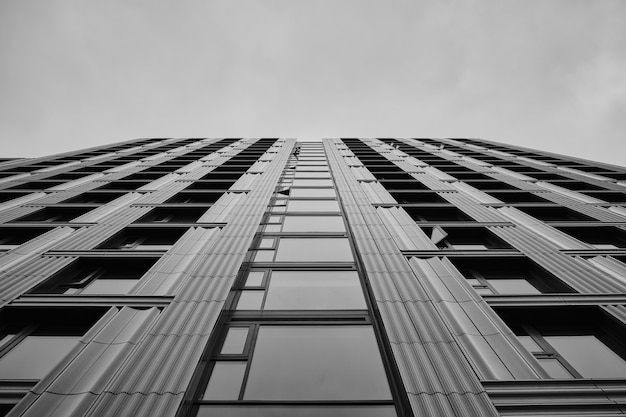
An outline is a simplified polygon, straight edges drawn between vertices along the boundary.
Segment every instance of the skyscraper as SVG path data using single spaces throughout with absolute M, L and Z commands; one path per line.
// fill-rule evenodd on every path
M 34 159 L 0 161 L 0 415 L 21 416 L 420 416 L 577 415 L 602 416 L 626 414 L 626 170 L 619 167 L 475 139 L 328 139 L 321 142 L 297 142 L 292 139 L 144 139 Z

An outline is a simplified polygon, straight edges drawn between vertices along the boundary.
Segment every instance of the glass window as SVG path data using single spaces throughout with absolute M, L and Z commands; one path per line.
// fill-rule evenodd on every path
M 330 173 L 328 172 L 306 172 L 300 171 L 296 173 L 295 178 L 301 179 L 302 178 L 330 178 Z
M 235 362 L 225 361 L 215 363 L 208 385 L 203 397 L 204 400 L 237 400 L 240 392 L 246 368 L 246 362 Z
M 370 326 L 341 326 L 264 326 L 260 327 L 244 393 L 244 400 L 389 400 L 391 396 L 385 372 L 373 331 Z
M 547 342 L 575 369 L 585 378 L 623 378 L 626 374 L 626 361 L 618 355 L 601 341 L 593 335 L 559 335 L 557 336 L 544 336 Z
M 328 179 L 329 180 L 323 179 L 295 179 L 293 182 L 293 186 L 302 187 L 332 187 L 333 185 L 332 180 Z
M 501 294 L 538 294 L 541 292 L 531 284 L 525 279 L 488 279 L 489 284 L 494 287 L 497 292 Z
M 284 221 L 283 230 L 285 232 L 345 232 L 345 228 L 342 217 L 338 216 L 286 216 Z
M 306 166 L 300 165 L 295 168 L 296 171 L 328 171 L 328 166 Z
M 265 273 L 264 271 L 250 271 L 247 278 L 245 283 L 246 287 L 250 287 L 261 286 L 263 282 L 263 280 Z
M 290 197 L 319 198 L 335 198 L 336 196 L 335 190 L 331 188 L 314 188 L 310 189 L 304 188 L 293 188 L 290 193 Z
M 288 207 L 288 211 L 293 212 L 339 212 L 339 205 L 337 201 L 333 200 L 290 200 Z
M 248 327 L 229 327 L 225 340 L 222 347 L 221 354 L 241 354 L 243 353 L 249 329 Z
M 253 291 L 242 291 L 237 305 L 237 310 L 257 310 L 261 309 L 262 304 L 264 296 L 264 292 L 259 290 Z
M 80 338 L 79 336 L 27 336 L 9 352 L 0 359 L 0 379 L 32 379 L 36 380 L 44 377 L 77 345 Z
M 279 241 L 276 258 L 276 261 L 299 262 L 341 262 L 354 261 L 348 240 L 344 238 L 284 238 Z
M 112 279 L 96 279 L 80 291 L 81 294 L 126 294 L 137 284 L 138 280 Z
M 271 275 L 264 309 L 271 310 L 304 310 L 327 309 L 367 309 L 358 276 L 355 271 L 273 271 Z

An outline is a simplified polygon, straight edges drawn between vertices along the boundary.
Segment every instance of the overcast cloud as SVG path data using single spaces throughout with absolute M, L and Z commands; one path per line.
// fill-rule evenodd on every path
M 4 156 L 30 157 L 141 137 L 285 136 L 290 137 L 477 137 L 626 165 L 626 2 L 559 0 L 530 1 L 258 0 L 193 1 L 123 0 L 3 0 L 0 6 L 0 138 Z

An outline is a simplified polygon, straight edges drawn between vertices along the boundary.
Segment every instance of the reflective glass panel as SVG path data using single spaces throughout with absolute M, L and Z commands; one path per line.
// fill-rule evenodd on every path
M 324 179 L 313 179 L 309 180 L 305 179 L 297 179 L 293 181 L 293 186 L 300 187 L 332 187 L 333 185 L 332 181 L 329 178 L 328 180 Z
M 351 249 L 348 240 L 344 238 L 284 238 L 279 241 L 279 245 L 277 250 L 276 261 L 297 262 L 336 262 L 353 261 Z
M 335 200 L 290 200 L 288 207 L 288 211 L 293 212 L 339 212 L 339 203 Z
M 264 308 L 268 310 L 284 310 L 345 309 L 365 309 L 366 306 L 358 275 L 355 271 L 273 271 L 271 277 Z
M 328 172 L 305 172 L 299 171 L 301 172 L 297 172 L 295 178 L 330 178 L 330 173 Z
M 343 220 L 340 216 L 286 216 L 282 230 L 285 232 L 345 232 L 345 228 Z
M 203 397 L 204 400 L 237 400 L 239 395 L 246 368 L 246 362 L 232 362 L 217 362 L 214 367 L 206 390 Z
M 262 271 L 250 271 L 246 280 L 245 286 L 258 286 L 262 285 L 263 280 L 264 276 L 264 272 Z
M 315 198 L 315 197 L 322 198 L 330 197 L 335 198 L 336 196 L 335 190 L 331 188 L 317 188 L 313 189 L 301 188 L 293 188 L 290 193 L 291 198 L 292 197 Z
M 618 355 L 601 341 L 593 335 L 568 335 L 566 336 L 543 336 L 548 342 L 565 360 L 585 378 L 624 378 L 626 375 L 626 361 Z
M 249 291 L 243 291 L 241 292 L 239 300 L 237 304 L 237 310 L 259 310 L 262 304 L 264 295 L 264 291 L 259 290 Z
M 248 327 L 229 327 L 225 340 L 222 347 L 221 354 L 239 354 L 243 353 L 248 333 Z
M 489 279 L 488 282 L 495 288 L 498 293 L 503 294 L 539 294 L 540 291 L 524 279 Z
M 138 280 L 110 279 L 96 279 L 80 291 L 81 294 L 126 294 L 137 284 Z
M 523 335 L 521 336 L 517 336 L 518 339 L 526 349 L 530 352 L 542 352 L 543 350 L 534 340 L 531 336 Z
M 574 377 L 567 370 L 557 359 L 549 358 L 544 358 L 542 359 L 538 359 L 541 365 L 551 378 L 565 378 L 570 379 Z
M 47 375 L 77 344 L 80 338 L 77 336 L 28 336 L 7 354 L 0 359 L 0 379 L 40 379 Z
M 371 326 L 339 326 L 264 326 L 260 327 L 244 395 L 245 400 L 383 400 L 391 399 L 387 378 Z

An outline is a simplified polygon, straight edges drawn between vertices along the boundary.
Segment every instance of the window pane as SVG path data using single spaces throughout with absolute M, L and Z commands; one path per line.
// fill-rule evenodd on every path
M 505 294 L 539 294 L 540 291 L 524 279 L 489 279 L 488 282 L 495 288 L 498 293 Z
M 556 359 L 545 358 L 538 361 L 551 378 L 566 378 L 571 379 L 573 377 L 561 363 Z
M 543 350 L 534 340 L 532 337 L 524 335 L 520 336 L 517 336 L 518 339 L 526 349 L 530 352 L 542 352 Z
M 275 239 L 270 238 L 262 238 L 259 244 L 259 248 L 264 248 L 269 249 L 273 248 Z
M 296 173 L 295 178 L 330 178 L 330 173 L 328 172 L 303 172 L 301 171 Z
M 264 309 L 308 310 L 315 309 L 366 309 L 366 304 L 356 271 L 274 271 L 271 276 Z
M 345 232 L 343 220 L 340 216 L 287 216 L 285 219 L 283 229 L 284 232 Z
M 329 262 L 353 261 L 351 250 L 347 239 L 343 238 L 284 238 L 279 241 L 276 258 L 276 261 L 309 262 L 318 262 L 322 261 Z
M 293 186 L 302 187 L 332 187 L 333 185 L 332 180 L 328 179 L 329 180 L 323 179 L 313 179 L 309 180 L 303 179 L 295 179 L 293 183 Z
M 304 188 L 293 188 L 290 193 L 290 197 L 310 197 L 308 198 L 319 197 L 323 198 L 326 197 L 336 197 L 335 189 L 329 188 L 306 189 Z
M 274 405 L 269 406 L 263 405 L 204 405 L 199 408 L 197 417 L 212 417 L 216 416 L 225 417 L 333 417 L 396 417 L 397 415 L 393 406 L 385 405 L 352 405 L 338 406 L 318 405 L 313 406 L 307 405 L 302 406 L 294 405 L 282 405 L 278 406 Z
M 264 293 L 264 291 L 259 290 L 255 291 L 242 291 L 237 305 L 237 310 L 259 310 L 262 304 Z
M 134 287 L 138 280 L 110 279 L 97 279 L 82 289 L 81 294 L 126 294 Z
M 243 353 L 248 333 L 248 327 L 233 327 L 229 328 L 223 345 L 221 351 L 222 354 L 239 354 Z
M 295 212 L 339 212 L 339 203 L 335 200 L 290 200 L 288 207 L 288 211 Z
M 246 280 L 245 286 L 249 287 L 252 286 L 261 286 L 263 281 L 264 275 L 264 271 L 250 271 Z
M 203 397 L 204 400 L 236 400 L 238 399 L 246 367 L 246 362 L 217 362 L 214 367 L 206 390 Z
M 488 248 L 484 245 L 480 244 L 452 244 L 454 245 L 450 245 L 452 249 L 461 250 L 485 250 Z
M 260 250 L 255 253 L 254 260 L 256 262 L 272 262 L 274 258 L 274 252 L 276 251 L 270 250 Z
M 77 344 L 80 337 L 74 336 L 28 336 L 7 354 L 0 359 L 0 379 L 40 379 L 47 375 Z
M 244 400 L 384 400 L 391 399 L 388 383 L 373 331 L 370 326 L 260 326 L 244 396 Z
M 296 167 L 296 171 L 328 171 L 328 166 L 306 166 L 300 165 Z
M 623 378 L 626 374 L 626 361 L 618 355 L 593 335 L 569 335 L 565 336 L 544 336 L 545 338 L 565 360 L 585 378 Z

